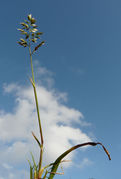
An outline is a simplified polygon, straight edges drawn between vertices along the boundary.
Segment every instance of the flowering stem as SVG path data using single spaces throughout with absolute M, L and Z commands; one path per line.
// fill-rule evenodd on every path
M 39 109 L 38 101 L 36 89 L 34 77 L 33 65 L 32 60 L 32 56 L 31 47 L 29 43 L 29 52 L 31 65 L 32 77 L 32 83 L 34 91 L 35 100 L 36 104 L 36 107 L 38 119 L 39 126 L 41 141 L 40 153 L 39 166 L 39 170 L 40 170 L 42 165 L 43 151 L 43 142 L 44 144 L 43 137 L 42 130 L 40 118 Z

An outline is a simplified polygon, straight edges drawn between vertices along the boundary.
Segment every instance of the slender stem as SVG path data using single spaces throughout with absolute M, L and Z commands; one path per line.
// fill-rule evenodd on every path
M 30 44 L 29 47 L 30 60 L 31 65 L 32 77 L 33 82 L 35 83 L 34 76 L 33 66 L 32 61 L 32 54 Z
M 39 166 L 39 170 L 40 170 L 42 166 L 43 154 L 43 145 L 41 145 L 40 155 Z
M 43 137 L 42 130 L 40 118 L 39 109 L 38 101 L 36 89 L 35 85 L 34 74 L 32 60 L 32 58 L 31 47 L 29 43 L 29 51 L 31 64 L 32 78 L 32 83 L 34 91 L 35 100 L 36 104 L 36 107 L 38 119 L 39 127 L 41 140 L 40 155 L 39 166 L 39 170 L 40 170 L 42 165 L 43 151 L 43 142 L 44 144 Z

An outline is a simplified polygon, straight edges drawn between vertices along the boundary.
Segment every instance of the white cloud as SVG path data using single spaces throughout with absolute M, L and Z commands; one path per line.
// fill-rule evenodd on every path
M 6 163 L 2 163 L 4 164 L 2 165 L 5 169 L 9 169 L 7 170 L 14 168 Z
M 15 178 L 20 179 L 29 179 L 29 172 L 25 170 L 21 169 L 22 170 L 16 170 L 18 169 L 15 170 L 15 169 L 9 172 L 7 172 L 4 170 L 3 174 L 1 171 L 0 176 L 1 174 L 0 179 L 7 179 L 5 178 L 10 179 L 17 179 Z
M 75 164 L 74 162 L 74 166 L 81 168 L 83 168 L 89 166 L 93 164 L 93 162 L 87 158 L 84 158 L 80 164 Z
M 0 138 L 1 144 L 0 151 L 0 155 L 1 163 L 4 163 L 4 168 L 8 168 L 13 165 L 13 166 L 23 164 L 27 161 L 27 158 L 30 158 L 30 150 L 35 154 L 37 160 L 38 158 L 37 153 L 39 153 L 39 149 L 31 134 L 31 131 L 35 131 L 34 132 L 39 139 L 39 134 L 35 104 L 33 90 L 31 86 L 22 86 L 12 83 L 14 84 L 4 85 L 4 92 L 11 93 L 15 95 L 15 104 L 13 112 L 9 113 L 5 112 L 6 111 L 1 110 L 0 115 L 0 129 L 1 133 Z M 80 129 L 83 124 L 88 125 L 88 123 L 84 120 L 81 112 L 73 108 L 67 107 L 63 102 L 67 99 L 67 95 L 58 92 L 54 89 L 47 89 L 42 84 L 37 86 L 37 90 L 41 119 L 43 128 L 44 142 L 44 162 L 52 162 L 62 153 L 73 145 L 87 141 L 91 141 L 90 137 Z M 78 124 L 78 128 L 74 128 L 73 123 Z M 40 73 L 47 73 L 46 69 L 41 70 L 43 71 Z M 74 155 L 73 152 L 70 156 L 70 160 Z M 12 174 L 8 178 L 15 178 Z
M 35 60 L 34 63 L 34 69 L 37 69 L 33 72 L 35 72 L 35 78 L 37 78 L 39 83 L 42 84 L 43 84 L 50 88 L 52 87 L 54 83 L 54 78 L 53 80 L 54 73 L 51 72 L 51 71 L 44 67 L 40 66 L 40 64 L 38 60 Z

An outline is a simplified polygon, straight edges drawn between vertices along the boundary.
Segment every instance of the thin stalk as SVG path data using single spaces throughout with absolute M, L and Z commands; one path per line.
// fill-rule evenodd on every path
M 33 171 L 32 172 L 32 167 L 30 165 L 30 179 L 32 179 Z
M 30 45 L 29 44 L 29 49 L 30 59 L 31 67 L 32 75 L 32 79 L 35 85 L 34 74 L 33 67 L 32 58 L 32 54 Z
M 43 151 L 43 142 L 44 144 L 43 137 L 42 130 L 40 118 L 39 108 L 37 95 L 35 83 L 34 76 L 33 66 L 32 59 L 32 54 L 30 44 L 29 45 L 29 52 L 31 65 L 32 77 L 32 81 L 31 81 L 33 86 L 35 99 L 36 105 L 37 114 L 38 118 L 39 127 L 41 140 L 40 155 L 39 166 L 39 170 L 40 170 L 42 165 Z
M 41 170 L 43 157 L 43 145 L 41 145 L 40 155 L 39 166 L 39 172 Z

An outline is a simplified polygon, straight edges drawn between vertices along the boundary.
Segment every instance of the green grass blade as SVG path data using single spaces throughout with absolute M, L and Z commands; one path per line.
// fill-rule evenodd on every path
M 32 133 L 32 134 L 34 138 L 37 142 L 40 148 L 41 148 L 41 145 L 39 141 L 33 132 Z
M 30 155 L 31 153 L 33 163 L 34 165 L 34 169 L 37 170 L 37 166 L 33 155 L 31 151 Z
M 33 174 L 33 168 L 30 161 L 28 159 L 28 162 L 30 166 L 30 179 L 34 179 L 32 178 Z
M 73 146 L 73 147 L 66 151 L 56 159 L 54 163 L 49 176 L 48 179 L 53 179 L 55 175 L 61 161 L 64 157 L 74 150 L 76 150 L 78 148 L 89 145 L 94 146 L 99 145 L 97 144 L 101 145 L 108 156 L 109 160 L 111 160 L 110 155 L 106 148 L 100 143 L 98 142 L 99 143 L 91 142 L 86 142 L 88 143 L 79 144 L 75 146 Z
M 28 162 L 31 168 L 32 168 L 31 162 L 28 160 Z
M 46 179 L 46 177 L 48 173 L 47 169 L 43 178 L 44 179 Z

